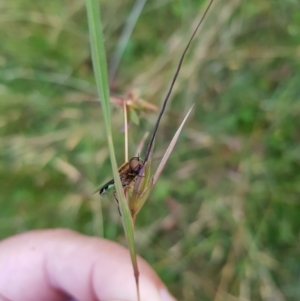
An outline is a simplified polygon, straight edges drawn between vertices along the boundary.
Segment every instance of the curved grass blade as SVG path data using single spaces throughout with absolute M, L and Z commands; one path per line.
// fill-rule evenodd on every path
M 204 19 L 213 2 L 213 0 L 211 0 L 206 8 L 204 13 L 194 31 L 188 42 L 188 43 L 183 52 L 179 61 L 177 68 L 166 96 L 163 102 L 163 104 L 157 120 L 151 137 L 147 148 L 145 156 L 144 163 L 146 163 L 149 157 L 151 150 L 158 128 L 161 119 L 163 115 L 168 101 L 172 91 L 182 65 L 183 61 L 192 41 Z

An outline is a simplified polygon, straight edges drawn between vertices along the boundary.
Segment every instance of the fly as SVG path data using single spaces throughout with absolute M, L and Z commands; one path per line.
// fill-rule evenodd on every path
M 124 189 L 128 189 L 133 182 L 135 181 L 144 163 L 143 162 L 139 157 L 133 157 L 127 162 L 126 162 L 120 166 L 118 170 L 120 178 L 121 183 Z M 107 192 L 115 187 L 115 184 L 114 179 L 109 180 L 107 183 L 96 190 L 95 193 L 97 192 L 101 195 L 105 194 Z
M 125 190 L 129 188 L 131 184 L 135 181 L 140 171 L 144 164 L 142 160 L 138 157 L 132 157 L 129 161 L 124 163 L 119 167 L 118 171 L 120 178 L 121 183 L 124 189 Z M 114 179 L 112 179 L 96 190 L 94 193 L 99 192 L 100 195 L 104 195 L 107 192 L 115 187 L 115 183 Z M 114 195 L 116 201 L 118 205 L 118 209 L 120 216 L 121 214 L 119 206 L 119 202 L 116 196 L 117 195 Z

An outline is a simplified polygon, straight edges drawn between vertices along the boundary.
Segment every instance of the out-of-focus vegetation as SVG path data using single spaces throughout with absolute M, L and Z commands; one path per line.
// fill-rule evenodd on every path
M 177 298 L 184 301 L 201 300 L 256 300 L 279 301 L 300 299 L 300 243 L 299 238 L 300 214 L 300 2 L 295 0 L 277 1 L 250 1 L 231 0 L 215 2 L 185 61 L 156 140 L 155 157 L 160 158 L 188 108 L 195 102 L 195 108 L 181 136 L 168 164 L 149 201 L 138 216 L 136 237 L 138 252 L 149 261 Z M 84 1 L 35 1 L 16 0 L 1 2 L 0 45 L 0 156 L 1 160 L 0 171 L 0 238 L 36 228 L 68 227 L 89 235 L 100 235 L 124 243 L 124 238 L 115 202 L 109 197 L 101 201 L 91 193 L 100 184 L 111 178 L 111 172 L 100 106 L 97 97 L 91 64 L 86 14 Z M 132 92 L 148 102 L 159 106 L 172 77 L 181 54 L 204 6 L 203 1 L 157 1 L 147 1 L 131 36 L 112 84 L 112 95 L 127 95 Z M 101 1 L 109 65 L 133 5 L 133 1 L 103 1 Z M 130 126 L 130 151 L 132 155 L 145 132 L 152 129 L 157 113 L 139 113 L 140 124 Z M 114 103 L 112 113 L 115 142 L 119 164 L 124 160 L 122 124 L 122 108 Z

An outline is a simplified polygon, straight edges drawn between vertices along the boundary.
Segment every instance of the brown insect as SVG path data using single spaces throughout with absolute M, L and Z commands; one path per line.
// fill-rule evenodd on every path
M 132 157 L 130 160 L 124 163 L 120 166 L 118 170 L 120 177 L 121 183 L 124 189 L 129 188 L 130 186 L 135 180 L 144 164 L 142 160 L 138 157 Z M 101 195 L 105 194 L 107 192 L 115 187 L 115 183 L 114 179 L 112 179 L 102 186 L 95 191 L 95 194 L 97 191 Z
M 142 160 L 138 157 L 132 157 L 130 160 L 124 163 L 120 166 L 118 170 L 120 178 L 121 183 L 124 189 L 125 190 L 126 190 L 130 187 L 132 183 L 134 183 L 140 171 L 144 164 Z M 115 183 L 114 179 L 112 179 L 96 190 L 95 193 L 97 192 L 101 195 L 103 195 L 109 191 L 115 188 Z M 117 198 L 115 194 L 115 198 L 118 204 L 120 204 L 119 203 Z M 119 207 L 118 208 L 120 215 L 121 215 Z

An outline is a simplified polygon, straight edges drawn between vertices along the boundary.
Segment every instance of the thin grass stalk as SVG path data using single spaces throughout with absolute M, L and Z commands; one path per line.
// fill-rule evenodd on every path
M 125 162 L 128 162 L 129 158 L 128 160 L 128 118 L 126 101 L 124 99 L 123 103 L 124 117 L 124 129 L 125 135 L 124 139 L 125 157 Z

